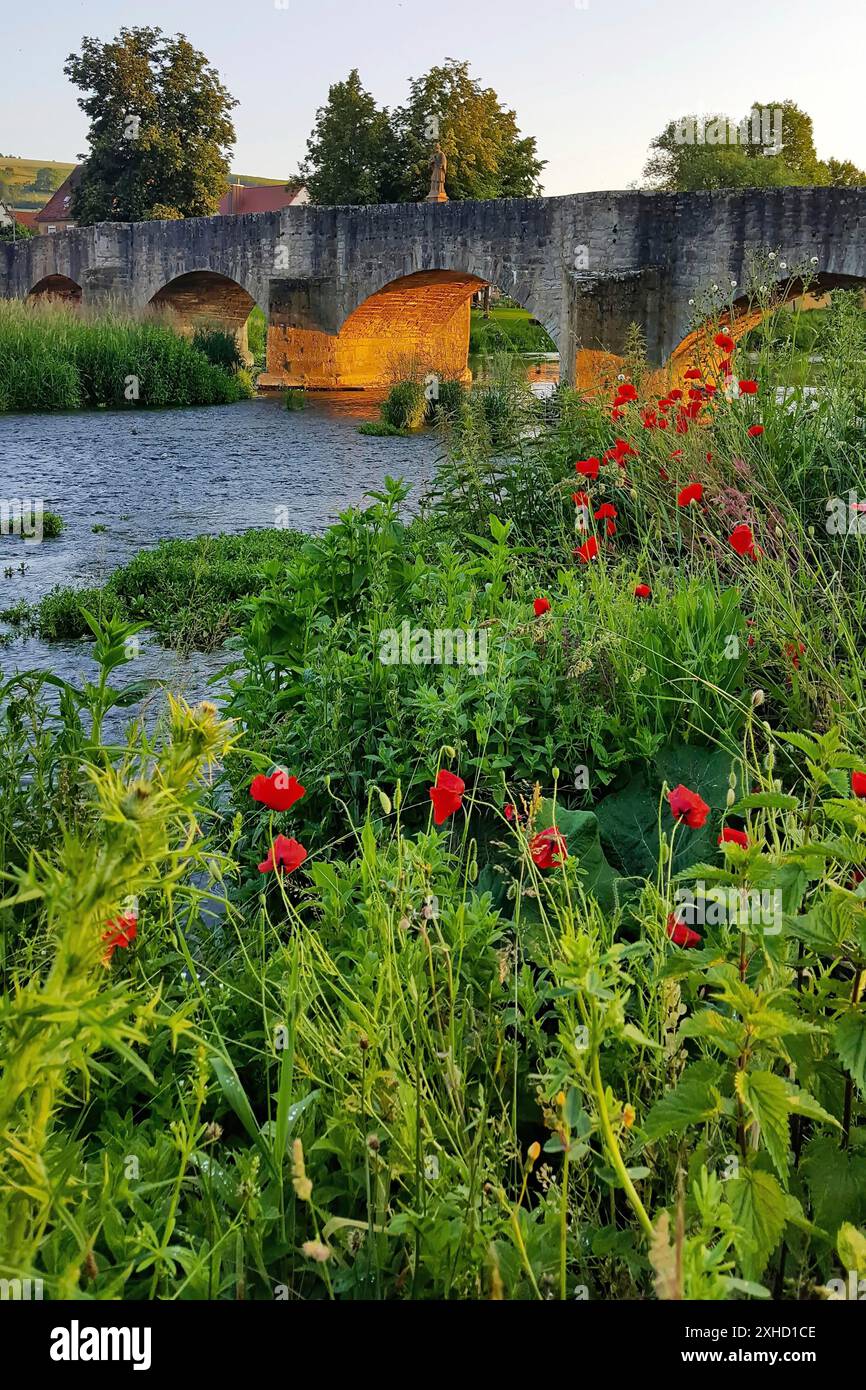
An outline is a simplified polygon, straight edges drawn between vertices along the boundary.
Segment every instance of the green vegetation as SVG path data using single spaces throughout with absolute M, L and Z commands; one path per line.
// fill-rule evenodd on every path
M 107 713 L 141 697 L 124 679 L 127 641 L 144 615 L 91 611 L 99 676 L 77 688 L 34 672 L 0 686 L 0 853 L 7 879 L 0 911 L 4 995 L 0 1009 L 0 1265 L 5 1277 L 43 1277 L 46 1297 L 106 1299 L 658 1300 L 819 1299 L 866 1271 L 866 680 L 866 532 L 848 497 L 866 494 L 864 331 L 858 303 L 836 295 L 819 343 L 829 365 L 823 392 L 777 399 L 774 305 L 755 361 L 738 352 L 714 322 L 695 350 L 703 382 L 754 381 L 755 390 L 657 396 L 633 343 L 629 375 L 591 402 L 561 389 L 546 420 L 516 393 L 503 413 L 469 399 L 419 521 L 405 524 L 406 486 L 392 479 L 318 538 L 274 539 L 247 598 L 224 710 L 170 700 L 160 727 L 109 746 L 101 736 Z M 190 553 L 174 544 L 138 558 L 116 590 L 176 613 L 189 591 Z
M 42 304 L 7 301 L 0 304 L 0 411 L 65 410 L 102 407 L 130 407 L 225 404 L 252 396 L 252 384 L 246 372 L 213 365 L 204 352 L 165 323 L 103 313 L 93 317 L 59 303 Z M 217 340 L 228 339 L 236 358 L 237 348 L 227 334 L 206 334 L 208 348 L 214 352 Z
M 393 111 L 378 107 L 373 96 L 363 86 L 357 68 L 343 81 L 330 86 L 327 103 L 317 113 L 314 128 L 307 142 L 307 157 L 301 171 L 313 201 L 328 205 L 361 204 L 421 200 L 429 193 L 431 147 L 438 140 L 447 158 L 446 189 L 450 200 L 534 196 L 540 191 L 539 177 L 545 162 L 538 158 L 536 138 L 520 136 L 515 113 L 503 105 L 493 88 L 485 88 L 471 76 L 468 62 L 449 59 L 410 82 L 410 94 L 406 105 Z
M 745 187 L 828 186 L 856 187 L 866 185 L 866 173 L 849 161 L 819 159 L 815 147 L 812 118 L 792 101 L 755 102 L 746 116 L 735 120 L 723 114 L 683 116 L 673 121 L 653 140 L 643 176 L 654 189 L 692 191 Z
M 214 215 L 228 180 L 228 152 L 236 141 L 231 112 L 236 104 L 203 53 L 196 50 L 184 35 L 167 36 L 157 27 L 123 27 L 112 42 L 84 36 L 80 53 L 68 56 L 63 72 L 82 93 L 77 102 L 89 122 L 89 152 L 72 195 L 72 215 L 79 226 L 104 221 L 132 221 Z
M 48 200 L 50 193 L 35 187 L 40 172 L 47 168 L 54 188 L 58 187 L 72 171 L 75 166 L 71 164 L 9 157 L 0 155 L 0 199 L 21 210 L 39 211 Z
M 114 572 L 102 589 L 56 588 L 42 600 L 30 620 L 43 638 L 51 640 L 78 638 L 89 634 L 87 611 L 101 620 L 118 617 L 140 623 L 154 630 L 159 639 L 167 646 L 213 650 L 241 626 L 246 599 L 260 588 L 262 573 L 267 565 L 285 563 L 304 539 L 297 531 L 275 529 L 185 540 L 162 541 L 151 550 L 141 551 L 129 564 Z
M 541 324 L 531 318 L 529 312 L 518 307 L 507 307 L 493 306 L 487 317 L 479 310 L 473 309 L 471 314 L 469 354 L 486 354 L 511 350 L 520 353 L 553 353 L 557 350 L 555 344 Z
M 288 411 L 300 411 L 306 408 L 307 401 L 305 388 L 289 388 L 283 394 L 283 402 L 284 408 Z
M 42 533 L 43 539 L 52 539 L 58 537 L 64 528 L 64 522 L 62 518 L 59 514 L 49 510 L 43 513 L 42 522 Z
M 380 408 L 381 417 L 385 424 L 398 431 L 409 431 L 420 428 L 424 422 L 427 412 L 427 404 L 423 383 L 413 380 L 406 380 L 393 384 Z

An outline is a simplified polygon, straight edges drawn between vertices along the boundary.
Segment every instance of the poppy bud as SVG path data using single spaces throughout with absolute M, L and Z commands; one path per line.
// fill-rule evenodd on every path
M 751 701 L 753 708 L 756 708 L 763 704 L 765 697 L 764 691 L 760 689 L 756 689 L 753 693 Z
M 726 796 L 726 805 L 729 807 L 733 805 L 736 799 L 735 791 L 730 787 Z

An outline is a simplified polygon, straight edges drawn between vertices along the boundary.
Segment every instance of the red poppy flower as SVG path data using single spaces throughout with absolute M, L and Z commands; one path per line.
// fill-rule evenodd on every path
M 465 783 L 460 777 L 445 769 L 439 769 L 435 785 L 429 789 L 429 795 L 434 807 L 434 825 L 441 825 L 450 816 L 460 809 L 462 804 L 462 796 L 465 790 Z
M 718 842 L 719 846 L 725 843 L 734 843 L 744 848 L 748 848 L 749 843 L 748 836 L 745 832 L 731 827 L 725 827 L 719 837 Z
M 671 401 L 678 401 L 682 399 L 683 393 L 681 389 L 677 388 L 669 392 L 669 397 Z
M 658 428 L 662 430 L 666 430 L 668 426 L 668 423 L 666 419 L 663 418 L 657 421 Z
M 628 382 L 622 382 L 618 388 L 617 394 L 622 401 L 629 402 L 637 400 L 638 394 L 637 390 L 634 385 Z
M 709 813 L 709 807 L 697 793 L 680 784 L 668 794 L 669 803 L 675 820 L 684 822 L 689 828 L 697 829 L 703 826 Z
M 621 419 L 624 415 L 624 411 L 618 408 L 614 407 L 611 413 L 611 420 L 614 421 Z
M 577 492 L 572 494 L 572 499 L 577 507 L 587 507 L 589 504 L 589 494 L 585 492 Z
M 625 440 L 617 438 L 614 445 L 614 449 L 618 457 L 622 459 L 631 456 L 637 457 L 637 451 Z
M 764 433 L 764 427 L 758 423 L 748 428 L 747 432 L 750 437 L 757 437 Z
M 784 649 L 786 654 L 790 659 L 792 664 L 795 669 L 799 669 L 800 665 L 800 656 L 805 653 L 806 649 L 805 645 L 801 642 L 797 643 L 791 642 L 787 642 Z
M 683 449 L 677 449 L 671 453 L 670 457 L 673 459 L 681 458 L 683 455 Z
M 714 336 L 714 344 L 727 353 L 733 352 L 735 347 L 734 339 L 729 335 L 723 332 L 719 332 Z
M 750 527 L 743 523 L 735 527 L 728 539 L 729 543 L 736 553 L 742 557 L 748 556 L 755 557 L 755 545 L 753 533 Z
M 594 481 L 597 480 L 600 466 L 600 461 L 596 456 L 588 459 L 576 462 L 575 469 L 577 473 Z
M 684 378 L 687 380 L 702 380 L 702 372 L 696 368 L 689 368 L 684 374 Z
M 281 811 L 289 810 L 294 803 L 304 796 L 306 789 L 299 783 L 294 775 L 287 775 L 281 768 L 268 777 L 257 775 L 251 782 L 249 791 L 252 798 L 262 803 L 272 810 Z
M 757 383 L 753 380 L 739 380 L 739 389 L 742 394 L 747 395 L 752 395 L 757 394 L 758 388 Z
M 533 604 L 535 615 L 540 616 L 549 611 L 551 606 L 549 600 L 544 597 L 539 597 L 535 599 Z
M 515 808 L 513 804 L 509 802 L 504 805 L 504 813 L 507 820 L 511 821 L 515 815 Z
M 688 485 L 679 492 L 677 500 L 679 507 L 687 507 L 693 502 L 701 502 L 703 495 L 703 486 L 699 483 L 693 483 Z
M 675 913 L 671 913 L 667 919 L 666 928 L 666 933 L 673 943 L 684 948 L 697 947 L 701 942 L 701 936 L 688 927 L 678 919 Z
M 297 869 L 307 856 L 307 850 L 295 839 L 279 834 L 275 838 L 266 858 L 257 866 L 261 873 L 275 871 L 279 868 L 283 868 L 290 873 Z
M 558 866 L 568 857 L 566 840 L 556 827 L 550 827 L 534 836 L 529 843 L 529 849 L 532 860 L 538 868 L 544 870 Z
M 851 783 L 853 794 L 859 798 L 866 798 L 866 772 L 862 771 L 857 771 L 852 773 Z
M 137 935 L 137 917 L 132 913 L 127 913 L 107 922 L 107 929 L 102 936 L 102 941 L 107 943 L 102 963 L 107 965 L 111 959 L 115 950 L 119 948 L 127 948 Z
M 665 482 L 669 481 L 669 476 L 667 472 L 664 467 L 659 467 L 659 479 Z
M 598 557 L 599 549 L 598 542 L 596 536 L 590 536 L 582 545 L 574 550 L 574 556 L 579 559 L 582 563 L 587 563 Z
M 610 502 L 605 502 L 599 509 L 594 512 L 594 516 L 596 520 L 602 520 L 606 521 L 606 531 L 608 536 L 614 535 L 616 531 L 616 527 L 615 523 L 618 513 L 615 507 Z
M 634 596 L 641 599 L 647 599 L 651 597 L 652 591 L 650 586 L 644 583 L 641 583 L 634 587 Z

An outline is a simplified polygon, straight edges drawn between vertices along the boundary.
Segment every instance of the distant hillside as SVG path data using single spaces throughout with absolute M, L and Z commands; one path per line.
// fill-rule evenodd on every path
M 45 205 L 52 193 L 65 179 L 75 166 L 74 164 L 48 160 L 29 159 L 0 155 L 0 198 L 7 200 L 17 209 L 25 211 L 38 211 Z M 281 185 L 295 181 L 290 179 L 275 179 L 231 173 L 230 180 L 247 186 L 270 185 Z M 34 187 L 39 181 L 40 187 Z

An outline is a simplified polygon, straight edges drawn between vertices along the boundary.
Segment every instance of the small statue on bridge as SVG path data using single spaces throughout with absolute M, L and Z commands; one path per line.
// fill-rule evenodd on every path
M 441 146 L 437 140 L 430 162 L 431 176 L 430 190 L 425 201 L 432 202 L 442 202 L 449 201 L 445 189 L 445 179 L 447 168 L 447 157 Z

